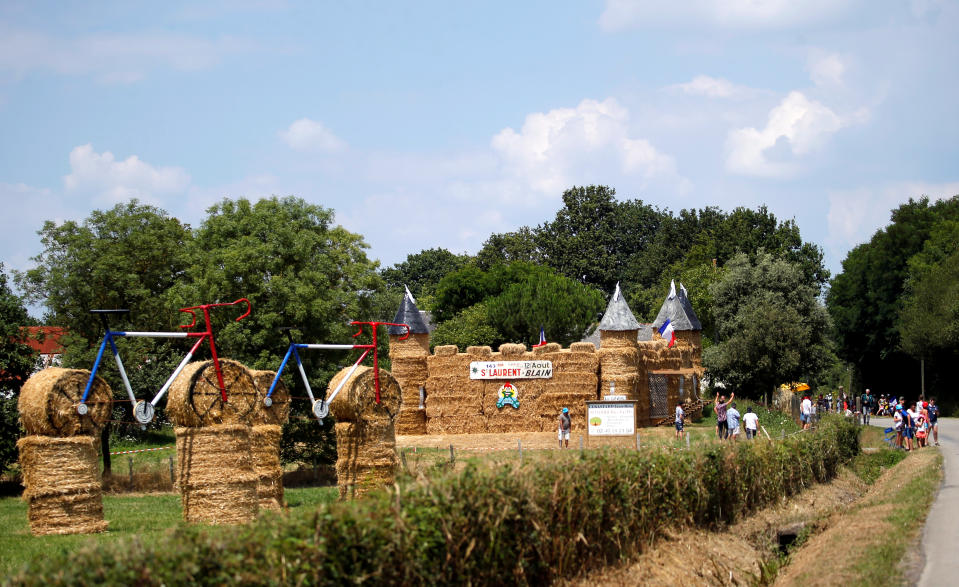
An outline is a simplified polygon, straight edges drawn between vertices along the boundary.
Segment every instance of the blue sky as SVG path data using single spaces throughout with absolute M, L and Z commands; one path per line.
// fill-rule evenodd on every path
M 550 220 L 568 186 L 599 183 L 615 187 L 620 198 L 637 198 L 672 210 L 713 205 L 726 209 L 765 204 L 781 219 L 796 218 L 805 239 L 821 244 L 834 274 L 848 251 L 888 222 L 890 209 L 914 196 L 948 197 L 959 193 L 959 116 L 954 102 L 959 90 L 959 3 L 931 0 L 734 0 L 456 3 L 292 2 L 3 2 L 0 10 L 0 258 L 8 269 L 25 269 L 42 247 L 36 232 L 45 220 L 79 219 L 135 196 L 195 225 L 218 199 L 292 194 L 335 210 L 338 223 L 365 236 L 370 256 L 389 266 L 422 249 L 438 246 L 474 253 L 490 234 Z

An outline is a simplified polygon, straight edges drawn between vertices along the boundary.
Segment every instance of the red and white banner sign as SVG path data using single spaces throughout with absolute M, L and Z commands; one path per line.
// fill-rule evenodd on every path
M 470 379 L 510 379 L 551 378 L 553 370 L 552 361 L 534 360 L 528 361 L 508 361 L 470 362 Z

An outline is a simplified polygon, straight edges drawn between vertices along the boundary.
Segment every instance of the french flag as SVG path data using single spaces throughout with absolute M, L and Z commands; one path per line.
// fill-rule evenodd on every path
M 668 340 L 668 347 L 672 347 L 675 342 L 675 332 L 674 327 L 668 318 L 660 328 L 659 332 L 664 340 Z
M 538 344 L 533 345 L 533 348 L 544 346 L 547 344 L 545 333 L 543 327 L 541 327 L 540 330 L 540 339 Z

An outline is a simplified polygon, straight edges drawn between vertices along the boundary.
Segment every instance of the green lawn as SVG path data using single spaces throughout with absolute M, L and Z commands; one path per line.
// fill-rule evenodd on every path
M 170 493 L 133 496 L 104 495 L 104 516 L 110 522 L 109 532 L 96 535 L 34 536 L 30 533 L 27 520 L 27 505 L 21 498 L 0 498 L 0 578 L 6 578 L 35 556 L 47 556 L 53 553 L 72 551 L 89 542 L 109 542 L 136 536 L 145 541 L 150 541 L 183 523 L 179 495 Z M 289 488 L 285 492 L 291 516 L 323 503 L 334 501 L 337 497 L 337 487 Z

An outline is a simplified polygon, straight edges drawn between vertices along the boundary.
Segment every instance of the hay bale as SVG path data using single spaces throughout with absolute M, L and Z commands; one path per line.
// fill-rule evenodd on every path
M 400 340 L 401 337 L 397 335 L 390 335 L 389 352 L 391 358 L 411 356 L 424 356 L 429 354 L 429 342 L 430 338 L 428 333 L 413 333 L 406 339 Z
M 469 364 L 475 358 L 465 353 L 451 356 L 430 356 L 428 362 L 430 376 L 426 383 L 427 405 L 427 433 L 432 434 L 450 434 L 487 432 L 487 415 L 484 409 L 484 397 L 486 386 L 483 380 L 469 380 Z
M 392 420 L 384 418 L 369 421 L 339 422 L 334 426 L 337 440 L 337 456 L 336 471 L 340 499 L 350 499 L 361 496 L 370 491 L 394 484 L 397 461 L 395 446 L 395 430 Z
M 284 506 L 283 469 L 280 460 L 280 443 L 282 436 L 282 427 L 278 425 L 257 425 L 252 427 L 251 434 L 251 449 L 254 471 L 257 477 L 257 494 L 260 510 L 281 510 Z
M 112 392 L 108 384 L 100 377 L 96 377 L 87 400 L 88 413 L 82 416 L 76 412 L 91 372 L 87 370 L 69 369 L 50 367 L 31 376 L 22 386 L 18 402 L 21 422 L 28 435 L 42 435 L 55 437 L 92 436 L 98 435 L 111 416 L 112 408 Z
M 526 351 L 526 347 L 524 344 L 510 343 L 507 343 L 500 345 L 499 350 L 502 359 L 517 358 L 522 357 Z
M 595 345 L 591 342 L 575 342 L 570 345 L 570 351 L 576 353 L 595 353 L 596 349 Z
M 600 332 L 600 349 L 606 349 L 624 347 L 635 347 L 637 344 L 638 334 L 638 330 L 610 331 L 604 330 Z
M 258 394 L 248 369 L 239 362 L 227 359 L 219 359 L 228 400 L 225 404 L 222 400 L 213 360 L 190 363 L 181 372 L 171 386 L 167 403 L 167 413 L 171 421 L 178 426 L 195 427 L 225 424 L 249 424 L 258 408 Z
M 458 347 L 455 345 L 444 345 L 435 347 L 434 352 L 434 356 L 453 356 L 458 354 Z
M 251 446 L 251 426 L 235 424 L 222 424 L 203 427 L 179 427 L 175 429 L 177 452 L 177 487 L 180 491 L 184 518 L 188 523 L 239 524 L 255 520 L 258 511 L 257 476 L 254 470 Z
M 28 503 L 28 519 L 32 534 L 37 535 L 60 534 L 84 534 L 106 531 L 108 523 L 103 519 L 101 482 L 99 472 L 96 447 L 97 440 L 92 436 L 76 436 L 65 438 L 33 435 L 22 438 L 17 442 L 24 485 L 23 497 Z
M 428 378 L 429 334 L 412 334 L 407 340 L 399 340 L 398 336 L 390 335 L 391 372 L 401 389 L 401 408 L 395 423 L 397 434 L 426 434 L 426 411 L 420 408 L 420 387 L 424 385 Z
M 559 352 L 562 348 L 559 343 L 548 343 L 545 345 L 536 347 L 531 350 L 535 356 Z
M 468 346 L 465 353 L 472 357 L 483 358 L 488 358 L 492 356 L 492 350 L 490 346 Z
M 330 412 L 339 422 L 369 419 L 387 418 L 392 422 L 401 407 L 401 401 L 399 384 L 389 371 L 380 368 L 380 404 L 375 403 L 375 388 L 374 373 L 371 367 L 362 366 L 358 368 L 346 382 L 334 400 L 330 404 Z M 326 397 L 330 397 L 333 392 L 348 375 L 351 368 L 344 368 L 333 377 L 329 384 Z
M 257 406 L 251 418 L 251 424 L 255 426 L 264 425 L 276 425 L 281 426 L 288 421 L 291 408 L 291 396 L 288 388 L 281 378 L 271 396 L 272 405 L 267 407 L 263 402 L 276 375 L 276 371 L 258 370 L 250 370 L 250 374 L 257 397 Z

